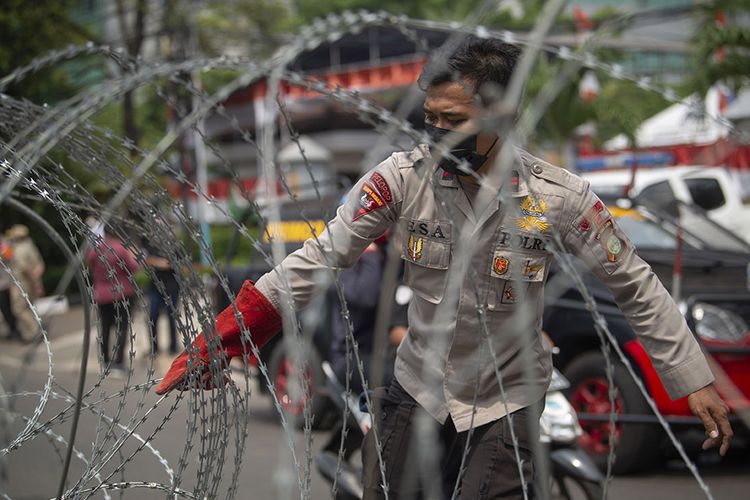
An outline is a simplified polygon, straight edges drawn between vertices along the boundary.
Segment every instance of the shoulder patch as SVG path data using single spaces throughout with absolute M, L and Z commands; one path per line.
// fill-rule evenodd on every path
M 352 221 L 355 221 L 361 217 L 375 210 L 381 209 L 386 207 L 387 203 L 378 189 L 367 182 L 363 184 L 358 198 L 360 207 L 354 215 Z

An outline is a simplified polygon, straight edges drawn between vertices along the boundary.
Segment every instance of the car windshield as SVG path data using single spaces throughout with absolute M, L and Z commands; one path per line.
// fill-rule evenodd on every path
M 680 204 L 680 209 L 681 219 L 684 227 L 688 229 L 692 235 L 699 235 L 706 248 L 739 252 L 748 253 L 750 250 L 747 244 L 734 234 L 706 216 L 705 212 L 699 207 L 692 207 L 684 204 Z
M 613 215 L 618 219 L 618 223 L 637 248 L 676 249 L 676 239 L 677 227 L 673 219 L 666 214 L 640 206 L 637 210 L 631 209 L 626 210 L 612 209 Z M 692 213 L 683 215 L 683 240 L 685 244 L 697 249 L 730 251 L 735 252 L 748 252 L 746 244 L 729 234 L 719 226 L 699 214 Z
M 654 222 L 645 218 L 636 211 L 635 215 L 624 215 L 617 218 L 617 223 L 637 248 L 676 249 L 676 240 L 675 236 Z

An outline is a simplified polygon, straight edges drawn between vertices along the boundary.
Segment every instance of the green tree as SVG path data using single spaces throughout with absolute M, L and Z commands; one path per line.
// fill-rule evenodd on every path
M 243 0 L 239 1 L 219 1 L 203 4 L 196 14 L 195 19 L 199 48 L 202 53 L 211 56 L 225 54 L 228 48 L 244 49 L 254 56 L 261 58 L 269 54 L 285 40 L 296 22 L 286 3 L 280 0 Z
M 414 18 L 442 20 L 448 19 L 453 20 L 464 18 L 469 13 L 476 9 L 482 0 L 465 0 L 461 2 L 444 0 L 423 0 L 416 2 L 406 2 L 398 0 L 296 0 L 295 2 L 298 14 L 303 22 L 308 22 L 316 18 L 325 16 L 331 13 L 340 13 L 346 10 L 354 11 L 362 9 L 372 11 L 378 11 L 383 10 L 395 14 L 402 14 Z
M 122 40 L 122 45 L 129 60 L 136 61 L 140 58 L 145 38 L 145 25 L 148 14 L 148 0 L 135 0 L 133 7 L 133 16 L 128 15 L 125 0 L 115 0 L 116 15 Z M 138 144 L 140 132 L 136 120 L 136 107 L 134 91 L 130 90 L 123 94 L 122 108 L 123 133 L 134 145 Z M 132 23 L 127 22 L 132 18 Z
M 574 148 L 574 137 L 576 128 L 594 119 L 595 115 L 591 104 L 583 101 L 579 96 L 579 80 L 583 71 L 577 69 L 571 79 L 562 88 L 546 108 L 534 132 L 533 138 L 536 142 L 552 146 L 564 163 L 571 162 Z M 555 60 L 550 61 L 542 55 L 537 62 L 527 82 L 525 98 L 526 102 L 525 108 L 538 97 L 545 87 L 560 77 L 565 61 Z
M 8 75 L 14 70 L 29 63 L 35 58 L 45 54 L 52 50 L 71 44 L 80 44 L 89 39 L 88 32 L 71 20 L 68 14 L 74 2 L 67 0 L 38 0 L 31 2 L 23 0 L 5 0 L 0 11 L 0 75 Z M 5 93 L 17 97 L 21 97 L 37 102 L 53 103 L 70 96 L 77 88 L 64 64 L 51 68 L 47 68 L 4 91 Z
M 750 63 L 750 29 L 747 24 L 735 23 L 734 20 L 749 15 L 750 0 L 715 0 L 705 5 L 699 10 L 698 19 L 699 27 L 693 41 L 695 46 L 693 72 L 693 77 L 688 80 L 687 92 L 699 91 L 702 95 L 715 83 L 722 82 L 736 89 L 748 83 Z M 723 18 L 727 22 L 720 22 Z
M 626 136 L 632 148 L 638 148 L 635 135 L 638 128 L 644 121 L 665 108 L 670 104 L 661 94 L 642 89 L 630 81 L 618 80 L 611 77 L 603 83 L 599 96 L 593 103 L 593 110 L 596 118 L 597 128 L 597 138 L 599 143 L 621 133 Z

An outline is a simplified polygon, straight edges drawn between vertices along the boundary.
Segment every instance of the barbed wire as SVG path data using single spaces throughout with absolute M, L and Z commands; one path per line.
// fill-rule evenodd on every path
M 234 91 L 268 76 L 277 92 L 282 80 L 307 88 L 349 106 L 366 124 L 387 125 L 419 142 L 426 142 L 437 150 L 448 150 L 452 144 L 432 144 L 406 121 L 349 90 L 328 88 L 325 82 L 285 68 L 300 53 L 364 27 L 391 24 L 414 36 L 413 27 L 424 24 L 382 13 L 347 13 L 316 22 L 266 63 L 254 64 L 247 60 L 226 58 L 132 67 L 132 73 L 54 107 L 48 109 L 2 96 L 0 108 L 10 140 L 3 143 L 5 180 L 0 191 L 0 202 L 13 194 L 54 207 L 60 215 L 70 245 L 78 251 L 78 259 L 91 248 L 110 274 L 118 271 L 104 258 L 112 248 L 95 238 L 77 211 L 90 209 L 99 215 L 106 229 L 132 251 L 162 297 L 169 293 L 145 258 L 135 237 L 146 237 L 167 256 L 174 269 L 192 268 L 192 258 L 167 227 L 171 223 L 159 204 L 172 207 L 174 217 L 185 228 L 188 239 L 207 255 L 208 267 L 230 299 L 235 295 L 186 206 L 173 202 L 149 171 L 158 166 L 227 218 L 270 266 L 284 257 L 283 239 L 271 238 L 272 251 L 269 255 L 243 222 L 234 221 L 215 199 L 163 158 L 181 135 L 194 129 L 219 160 L 222 167 L 237 182 L 240 174 L 196 125 L 211 111 L 227 119 L 245 142 L 255 149 L 268 179 L 278 178 L 292 203 L 298 201 L 280 169 L 276 169 L 273 136 L 278 121 L 267 119 L 260 146 L 221 103 Z M 99 351 L 100 375 L 92 388 L 78 396 L 69 395 L 53 372 L 53 351 L 41 317 L 12 270 L 2 263 L 36 318 L 47 353 L 47 378 L 43 392 L 25 391 L 2 394 L 4 401 L 34 395 L 40 399 L 31 417 L 1 410 L 26 422 L 24 429 L 1 451 L 4 457 L 41 434 L 68 447 L 86 467 L 74 484 L 66 489 L 65 498 L 87 498 L 100 491 L 108 498 L 108 490 L 152 489 L 187 497 L 217 497 L 233 428 L 236 451 L 227 498 L 235 496 L 249 419 L 250 382 L 246 371 L 244 395 L 234 383 L 210 393 L 192 392 L 177 397 L 151 433 L 141 437 L 135 430 L 156 418 L 155 412 L 165 398 L 147 404 L 151 383 L 133 384 L 136 336 L 130 309 L 115 319 L 129 324 L 129 352 L 125 388 L 112 394 L 102 383 L 112 373 Z M 198 98 L 198 103 L 151 151 L 145 151 L 87 123 L 90 118 L 124 92 L 160 81 L 168 77 Z M 605 341 L 609 341 L 708 498 L 712 495 L 616 343 L 574 267 L 562 265 L 564 273 L 574 279 L 592 314 L 606 362 L 610 405 L 610 449 L 606 479 L 610 480 L 614 458 L 615 396 L 611 363 Z M 255 357 L 284 431 L 301 498 L 310 498 L 312 459 L 312 415 L 308 397 L 304 397 L 304 461 L 297 457 L 291 424 L 274 388 L 272 377 L 246 327 L 242 330 L 243 358 Z M 178 318 L 178 330 L 187 346 L 193 338 L 196 322 L 207 335 L 210 353 L 220 344 L 202 296 L 207 292 L 196 271 L 178 277 L 186 318 Z M 596 68 L 677 102 L 677 95 L 637 76 L 625 74 L 620 67 L 600 61 L 588 51 L 581 54 L 518 39 L 510 32 L 500 32 L 500 39 L 551 52 L 578 65 Z M 303 395 L 309 396 L 304 336 L 296 316 L 288 283 L 284 302 L 284 343 L 288 346 Z M 327 264 L 331 272 L 324 283 L 335 285 L 346 329 L 346 394 L 350 395 L 351 367 L 356 366 L 370 408 L 367 377 L 334 261 Z M 50 429 L 69 420 L 76 405 L 100 417 L 89 457 Z M 164 429 L 184 400 L 188 407 L 186 442 L 175 469 L 150 443 Z M 0 90 L 50 65 L 82 55 L 100 54 L 127 65 L 117 50 L 89 45 L 82 48 L 71 47 L 41 58 L 0 80 Z M 71 161 L 101 176 L 118 193 L 103 207 L 51 153 L 62 149 Z M 178 76 L 197 68 L 229 68 L 245 71 L 236 80 L 209 96 Z M 143 449 L 149 449 L 165 468 L 171 484 L 125 479 L 125 471 Z M 266 113 L 278 111 L 303 159 L 317 198 L 321 198 L 316 179 L 292 123 L 276 91 L 267 92 Z M 474 289 L 477 311 L 500 390 L 504 394 L 500 365 L 484 319 L 480 290 Z M 199 436 L 197 473 L 193 493 L 179 487 L 189 464 L 195 436 Z M 59 398 L 52 385 L 60 387 L 69 406 L 40 424 L 49 400 Z M 462 252 L 450 283 L 466 280 L 472 251 Z M 280 221 L 278 193 L 268 188 L 269 222 Z M 429 471 L 429 455 L 437 441 L 427 432 L 422 460 Z M 141 393 L 126 423 L 119 422 L 132 393 Z M 223 358 L 209 367 L 215 380 L 225 376 L 226 362 Z M 455 26 L 456 31 L 487 37 L 496 35 L 481 27 L 467 28 Z M 80 293 L 93 301 L 94 291 L 85 269 L 81 270 L 87 277 Z M 386 471 L 376 433 L 379 466 L 387 499 Z M 344 460 L 343 443 L 348 428 L 343 424 L 336 476 Z M 104 402 L 118 400 L 112 417 L 99 408 Z M 523 477 L 517 439 L 511 426 L 512 439 L 522 481 Z M 135 221 L 116 213 L 123 205 L 139 216 Z M 518 144 L 534 121 L 533 116 L 519 127 Z M 431 180 L 429 167 L 422 169 L 422 186 L 426 188 Z M 150 355 L 146 378 L 153 379 L 155 356 Z M 470 433 L 471 437 L 479 381 L 476 377 Z M 440 202 L 449 215 L 454 208 L 449 199 Z M 124 448 L 132 438 L 139 442 L 129 454 Z M 148 302 L 139 289 L 135 300 L 143 306 Z M 498 192 L 487 203 L 505 202 Z M 523 325 L 524 308 L 519 308 L 517 324 Z M 451 286 L 445 296 L 458 293 L 459 286 Z M 85 402 L 98 389 L 100 396 L 96 401 Z M 311 220 L 301 211 L 300 216 L 312 230 Z M 540 102 L 563 83 L 558 80 Z M 134 151 L 139 155 L 137 163 L 126 157 Z M 119 464 L 103 472 L 117 455 Z M 446 342 L 446 335 L 436 335 L 436 342 Z M 252 203 L 251 194 L 242 190 L 242 196 Z M 509 173 L 508 165 L 502 165 L 501 176 Z M 522 328 L 517 326 L 511 334 L 520 336 Z M 468 438 L 461 462 L 468 456 Z M 128 271 L 127 279 L 135 283 L 135 276 Z M 508 414 L 507 397 L 501 397 Z M 240 310 L 234 313 L 242 325 Z M 228 410 L 238 410 L 231 419 Z M 118 472 L 121 480 L 112 482 Z M 159 93 L 169 103 L 169 96 Z

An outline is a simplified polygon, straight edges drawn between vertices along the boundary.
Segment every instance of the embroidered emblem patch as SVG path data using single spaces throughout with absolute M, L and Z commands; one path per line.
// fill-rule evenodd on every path
M 531 196 L 527 196 L 520 205 L 520 209 L 522 216 L 515 219 L 517 226 L 521 229 L 529 231 L 534 230 L 545 231 L 551 227 L 545 215 L 548 209 L 546 202 L 542 199 L 536 200 Z
M 414 261 L 420 260 L 422 256 L 423 244 L 424 241 L 422 237 L 415 238 L 413 234 L 411 234 L 408 239 L 407 243 L 407 247 L 409 257 Z
M 369 184 L 365 183 L 362 187 L 359 197 L 359 201 L 360 207 L 353 218 L 353 222 L 361 217 L 375 210 L 385 207 L 386 203 L 379 193 L 372 187 Z
M 377 190 L 381 196 L 383 201 L 388 204 L 393 202 L 393 199 L 390 187 L 384 177 L 380 173 L 376 172 L 370 177 L 370 182 Z
M 616 257 L 622 252 L 622 241 L 618 237 L 611 233 L 607 239 L 607 251 L 611 256 Z
M 617 236 L 612 219 L 608 219 L 601 231 L 597 234 L 596 238 L 600 243 L 606 252 L 608 261 L 614 263 L 618 262 L 619 257 L 624 249 L 626 248 L 626 244 L 624 240 Z
M 509 281 L 505 286 L 501 294 L 500 302 L 504 304 L 512 304 L 516 303 L 516 295 L 512 285 Z
M 532 264 L 531 259 L 527 259 L 526 263 L 524 267 L 523 274 L 527 279 L 532 279 L 536 277 L 538 273 L 544 269 L 544 264 Z
M 598 201 L 584 212 L 584 217 L 580 224 L 580 229 L 584 232 L 590 230 L 592 226 L 597 228 L 597 229 L 602 227 L 610 220 L 610 216 L 604 205 L 601 201 Z M 586 227 L 584 227 L 584 220 L 586 223 Z
M 509 261 L 506 257 L 496 256 L 493 262 L 493 268 L 494 272 L 498 275 L 504 275 L 508 271 L 509 265 Z

